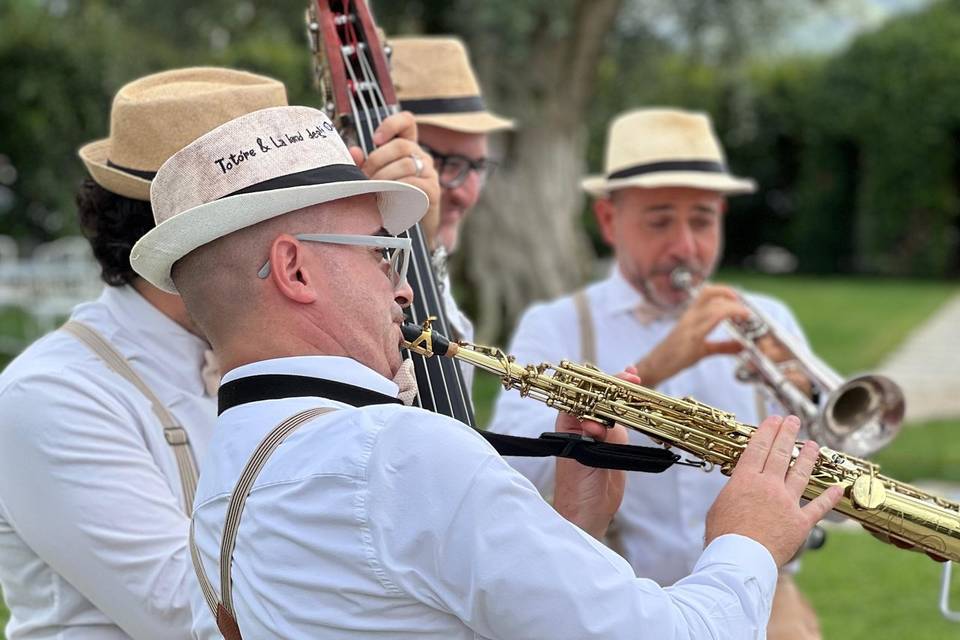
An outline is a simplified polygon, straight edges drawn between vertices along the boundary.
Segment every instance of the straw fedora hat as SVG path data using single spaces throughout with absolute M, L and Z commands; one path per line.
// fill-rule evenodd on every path
M 307 107 L 273 107 L 245 115 L 213 129 L 170 157 L 159 169 L 151 187 L 151 202 L 157 226 L 145 234 L 131 249 L 131 266 L 152 285 L 169 292 L 177 292 L 170 273 L 174 263 L 195 249 L 231 233 L 300 208 L 362 194 L 376 194 L 384 228 L 392 234 L 401 233 L 420 220 L 428 208 L 427 196 L 420 189 L 400 182 L 369 180 L 355 163 L 329 118 L 323 112 Z
M 705 114 L 672 109 L 638 109 L 615 117 L 609 128 L 606 144 L 605 175 L 592 175 L 582 181 L 582 187 L 591 195 L 602 197 L 615 190 L 631 187 L 655 188 L 660 187 L 688 187 L 721 192 L 729 195 L 753 192 L 757 188 L 753 180 L 734 176 L 728 172 L 723 151 L 712 127 L 709 117 Z
M 465 133 L 487 133 L 514 128 L 514 121 L 495 115 L 487 110 L 464 44 L 459 39 L 450 37 L 402 37 L 389 40 L 392 51 L 391 73 L 402 109 L 413 112 L 418 123 L 433 125 Z
M 268 77 L 231 69 L 206 67 L 195 67 L 172 70 L 150 75 L 131 82 L 121 88 L 113 100 L 110 123 L 110 137 L 81 146 L 78 152 L 93 180 L 106 190 L 129 198 L 148 201 L 150 197 L 150 181 L 165 160 L 204 133 L 240 115 L 264 108 L 287 105 L 285 86 L 281 83 Z

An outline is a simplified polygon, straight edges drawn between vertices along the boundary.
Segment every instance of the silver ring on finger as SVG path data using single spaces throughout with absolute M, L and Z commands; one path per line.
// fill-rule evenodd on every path
M 421 177 L 425 166 L 423 161 L 419 155 L 415 154 L 410 154 L 410 158 L 413 160 L 415 167 L 415 177 Z

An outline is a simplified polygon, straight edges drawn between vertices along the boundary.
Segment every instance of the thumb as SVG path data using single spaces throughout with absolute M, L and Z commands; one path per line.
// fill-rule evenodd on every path
M 802 508 L 802 512 L 806 515 L 811 526 L 823 519 L 836 505 L 840 500 L 843 494 L 843 489 L 838 486 L 831 486 L 822 494 Z
M 732 354 L 739 353 L 743 348 L 740 342 L 733 340 L 728 340 L 724 341 L 713 341 L 705 343 L 705 350 L 707 355 Z
M 349 152 L 354 162 L 358 167 L 362 167 L 365 160 L 365 156 L 363 151 L 360 147 L 354 146 L 349 147 Z

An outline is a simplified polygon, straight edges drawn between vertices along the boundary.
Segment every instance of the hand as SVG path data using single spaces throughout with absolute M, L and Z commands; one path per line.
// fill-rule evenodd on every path
M 425 236 L 428 247 L 432 249 L 436 232 L 440 219 L 440 201 L 441 193 L 438 175 L 434 167 L 432 157 L 421 148 L 417 142 L 417 125 L 411 112 L 404 111 L 390 116 L 384 120 L 374 133 L 373 141 L 377 148 L 365 158 L 360 147 L 351 147 L 350 152 L 354 161 L 370 179 L 399 181 L 418 187 L 427 194 L 429 201 L 429 209 L 420 224 Z M 424 167 L 417 176 L 417 165 L 411 156 L 418 157 Z
M 554 507 L 561 515 L 598 539 L 602 539 L 613 516 L 619 507 L 623 497 L 626 476 L 624 471 L 587 467 L 572 459 L 557 458 L 554 498 Z M 615 444 L 628 444 L 627 430 L 621 424 L 608 428 L 596 422 L 578 419 L 565 413 L 559 413 L 556 423 L 556 431 L 560 433 L 577 433 L 597 440 Z M 616 377 L 636 384 L 641 384 L 634 368 L 630 367 Z
M 648 386 L 653 387 L 708 356 L 719 354 L 730 354 L 740 352 L 741 346 L 736 340 L 710 341 L 708 337 L 719 323 L 726 319 L 747 319 L 750 314 L 735 291 L 726 286 L 708 285 L 702 288 L 698 296 L 682 314 L 670 334 L 637 364 L 637 370 Z
M 772 363 L 780 364 L 790 361 L 796 364 L 795 356 L 800 354 L 794 354 L 784 346 L 782 342 L 771 334 L 767 334 L 756 340 L 756 346 Z M 781 368 L 781 372 L 788 381 L 802 392 L 809 398 L 813 396 L 813 383 L 799 367 L 787 365 Z
M 794 464 L 790 465 L 800 422 L 794 415 L 784 419 L 772 415 L 764 420 L 753 434 L 728 482 L 709 511 L 706 523 L 706 544 L 724 534 L 740 534 L 757 541 L 769 550 L 779 568 L 793 557 L 811 530 L 840 500 L 843 489 L 834 485 L 802 508 L 799 502 L 818 456 L 818 446 L 812 441 L 806 442 Z

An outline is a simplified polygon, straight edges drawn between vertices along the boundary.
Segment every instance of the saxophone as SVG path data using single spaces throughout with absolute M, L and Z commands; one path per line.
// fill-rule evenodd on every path
M 438 355 L 457 359 L 498 376 L 505 389 L 516 389 L 522 394 L 583 420 L 591 420 L 610 426 L 618 423 L 643 433 L 668 448 L 675 448 L 701 459 L 706 472 L 718 467 L 723 474 L 730 475 L 755 428 L 738 422 L 733 414 L 719 410 L 688 397 L 678 399 L 604 373 L 592 366 L 563 361 L 558 364 L 520 365 L 499 349 L 463 342 L 452 342 L 432 331 L 429 320 L 421 326 L 409 323 L 402 326 L 403 346 L 428 357 Z M 834 510 L 853 519 L 868 529 L 954 562 L 960 562 L 960 504 L 924 492 L 915 487 L 880 474 L 878 465 L 822 446 L 804 495 L 806 499 L 814 499 L 832 486 L 840 485 L 845 493 Z M 798 456 L 802 444 L 798 443 L 793 455 Z

